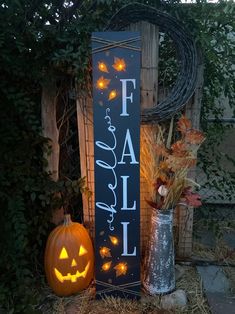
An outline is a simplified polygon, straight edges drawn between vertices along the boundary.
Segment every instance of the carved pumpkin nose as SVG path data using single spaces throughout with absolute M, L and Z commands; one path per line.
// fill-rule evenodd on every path
M 76 266 L 77 266 L 77 264 L 75 260 L 76 259 L 73 259 L 71 265 L 71 267 Z

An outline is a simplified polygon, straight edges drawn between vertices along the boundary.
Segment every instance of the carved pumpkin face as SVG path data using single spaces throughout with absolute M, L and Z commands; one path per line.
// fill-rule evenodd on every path
M 62 296 L 67 296 L 85 289 L 89 284 L 93 276 L 94 270 L 94 258 L 93 247 L 88 232 L 81 224 L 72 222 L 69 215 L 66 215 L 64 225 L 59 226 L 53 230 L 48 239 L 45 254 L 45 270 L 47 279 L 49 284 L 56 294 Z

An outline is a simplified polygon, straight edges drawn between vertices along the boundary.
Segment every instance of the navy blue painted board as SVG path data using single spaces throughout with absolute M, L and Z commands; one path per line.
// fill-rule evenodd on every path
M 139 298 L 140 292 L 140 182 L 139 166 L 140 144 L 140 34 L 136 32 L 97 32 L 92 34 L 93 91 L 94 135 L 95 188 L 95 243 L 96 259 L 95 263 L 96 293 L 97 298 L 107 295 L 132 298 Z

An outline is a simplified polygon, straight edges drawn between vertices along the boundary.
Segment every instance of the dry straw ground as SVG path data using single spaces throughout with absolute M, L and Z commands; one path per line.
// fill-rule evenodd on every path
M 195 258 L 200 260 L 220 266 L 223 270 L 226 276 L 229 280 L 231 288 L 231 294 L 235 294 L 235 249 L 230 247 L 224 240 L 223 238 L 217 238 L 216 241 L 215 247 L 213 248 L 208 247 L 198 242 L 194 242 L 193 250 Z M 227 232 L 235 230 L 234 225 L 232 228 L 228 228 L 222 225 L 221 230 Z
M 177 282 L 177 288 L 186 291 L 188 299 L 188 306 L 183 309 L 176 309 L 173 311 L 167 311 L 160 308 L 160 298 L 147 296 L 143 293 L 140 301 L 134 301 L 121 299 L 117 299 L 109 297 L 99 301 L 94 299 L 94 288 L 91 288 L 77 295 L 66 298 L 57 297 L 47 288 L 45 292 L 47 295 L 40 307 L 40 310 L 45 314 L 115 314 L 156 314 L 171 313 L 182 314 L 186 313 L 191 314 L 209 314 L 210 312 L 208 305 L 203 293 L 202 283 L 194 267 L 185 266 L 184 269 L 185 270 L 184 274 Z

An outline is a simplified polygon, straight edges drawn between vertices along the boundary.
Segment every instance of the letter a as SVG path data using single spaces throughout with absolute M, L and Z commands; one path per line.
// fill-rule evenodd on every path
M 136 159 L 131 138 L 129 129 L 127 129 L 124 145 L 122 155 L 121 161 L 117 163 L 121 164 L 125 164 L 126 162 L 123 161 L 124 157 L 130 156 L 131 157 L 131 161 L 130 164 L 139 164 Z M 128 144 L 129 152 L 124 152 L 126 151 L 126 147 Z

